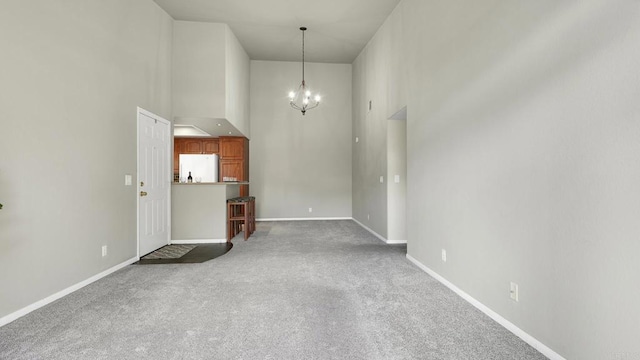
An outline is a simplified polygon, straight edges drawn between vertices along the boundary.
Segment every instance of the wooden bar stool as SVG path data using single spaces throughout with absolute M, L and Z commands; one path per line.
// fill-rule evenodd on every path
M 227 199 L 227 242 L 231 242 L 231 239 L 237 235 L 241 230 L 244 225 L 244 239 L 247 240 L 250 235 L 255 231 L 255 197 L 238 197 L 238 198 Z
M 248 202 L 249 218 L 250 234 L 254 233 L 256 228 L 255 213 L 255 197 L 251 196 L 247 196 L 247 197 L 242 198 Z

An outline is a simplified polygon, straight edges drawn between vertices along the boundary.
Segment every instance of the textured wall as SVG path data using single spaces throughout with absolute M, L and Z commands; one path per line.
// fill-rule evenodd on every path
M 180 117 L 215 118 L 226 118 L 227 111 L 226 88 L 226 45 L 228 28 L 227 24 L 183 21 L 175 21 L 173 35 L 172 86 L 173 115 Z
M 173 185 L 171 208 L 172 218 L 171 241 L 190 240 L 221 240 L 226 241 L 227 233 L 227 207 L 226 200 L 239 196 L 239 185 Z
M 250 121 L 249 117 L 250 101 L 249 97 L 250 77 L 250 61 L 249 57 L 240 43 L 229 27 L 225 26 L 226 30 L 225 55 L 225 88 L 226 98 L 225 102 L 226 114 L 226 119 L 240 131 L 245 137 L 250 138 Z
M 124 186 L 124 174 L 136 175 L 137 131 L 137 105 L 168 119 L 171 115 L 170 83 L 172 19 L 153 2 L 121 0 L 105 1 L 68 0 L 62 2 L 3 0 L 0 15 L 0 41 L 3 45 L 0 67 L 0 200 L 4 205 L 0 215 L 0 318 L 136 256 L 136 186 Z M 108 245 L 109 255 L 101 258 L 101 245 Z
M 407 241 L 407 223 L 406 219 L 407 193 L 407 151 L 407 143 L 406 120 L 390 120 L 387 124 L 387 183 L 387 217 L 388 225 L 387 240 L 396 241 Z M 398 178 L 396 182 L 396 175 Z
M 415 258 L 567 359 L 634 359 L 640 357 L 637 335 L 640 331 L 640 288 L 631 284 L 640 283 L 640 221 L 640 169 L 637 158 L 640 153 L 640 84 L 637 65 L 640 59 L 640 4 L 636 1 L 541 1 L 533 2 L 404 0 L 354 64 L 354 94 L 367 94 L 380 86 L 390 89 L 404 87 L 391 76 L 379 73 L 377 64 L 402 59 L 406 72 L 408 166 L 408 254 Z M 368 183 L 355 180 L 366 175 L 375 162 L 354 150 L 354 217 L 366 215 L 360 202 L 369 197 Z M 357 114 L 366 95 L 354 96 L 355 132 L 369 119 Z M 520 285 L 520 302 L 509 300 L 509 281 Z M 441 262 L 440 251 L 448 250 L 448 262 Z M 376 145 L 387 147 L 377 134 Z M 375 144 L 366 148 L 375 154 Z
M 389 118 L 407 105 L 406 94 L 406 78 L 407 74 L 406 59 L 403 54 L 403 29 L 401 20 L 385 22 L 367 46 L 353 63 L 353 197 L 353 217 L 360 222 L 387 240 L 406 240 L 406 224 L 403 211 L 406 193 L 406 123 L 393 123 Z M 392 177 L 397 174 L 401 176 L 401 184 L 395 184 Z M 394 11 L 394 18 L 399 18 L 398 11 Z M 358 138 L 357 144 L 354 137 Z
M 307 63 L 305 68 L 307 84 L 324 96 L 321 106 L 309 111 L 303 116 L 289 106 L 287 96 L 290 90 L 295 90 L 301 81 L 301 64 L 297 62 L 283 62 L 251 61 L 251 130 L 253 135 L 250 144 L 250 192 L 257 197 L 257 218 L 292 218 L 351 217 L 351 64 L 323 64 Z

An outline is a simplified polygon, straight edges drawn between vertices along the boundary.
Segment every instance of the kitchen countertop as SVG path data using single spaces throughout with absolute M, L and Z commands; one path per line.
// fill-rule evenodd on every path
M 173 182 L 172 185 L 249 185 L 249 181 L 244 182 L 240 181 L 241 182 L 204 182 L 196 183 L 198 182 L 187 183 L 183 183 Z

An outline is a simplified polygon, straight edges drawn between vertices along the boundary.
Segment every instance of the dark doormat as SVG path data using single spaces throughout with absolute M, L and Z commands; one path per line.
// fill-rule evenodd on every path
M 183 256 L 187 253 L 194 249 L 198 245 L 185 245 L 174 244 L 170 245 L 167 245 L 148 254 L 140 258 L 144 260 L 155 259 L 172 259 L 179 258 Z
M 159 264 L 193 263 L 202 263 L 214 259 L 227 253 L 233 247 L 232 243 L 225 243 L 221 244 L 206 244 L 198 245 L 181 256 L 176 258 L 156 258 L 166 256 L 168 257 L 172 255 L 163 255 L 163 253 L 168 254 L 174 254 L 177 252 L 172 249 L 167 249 L 174 245 L 168 245 L 160 249 L 162 251 L 157 251 L 142 257 L 136 264 L 140 265 Z M 181 249 L 174 249 L 179 251 L 183 251 L 188 248 L 182 247 Z M 148 256 L 153 254 L 155 256 Z

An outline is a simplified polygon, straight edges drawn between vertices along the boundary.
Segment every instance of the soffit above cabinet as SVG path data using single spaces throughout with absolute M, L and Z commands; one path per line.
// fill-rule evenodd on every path
M 226 24 L 176 21 L 173 28 L 172 94 L 173 114 L 176 124 L 193 125 L 214 136 L 224 135 L 229 136 L 249 136 L 249 79 L 250 63 L 249 58 L 235 36 Z M 197 122 L 186 122 L 186 118 L 197 119 Z
M 238 136 L 244 136 L 239 130 L 226 119 L 205 118 L 187 117 L 174 117 L 174 137 L 203 137 Z M 199 133 L 200 131 L 205 133 Z

